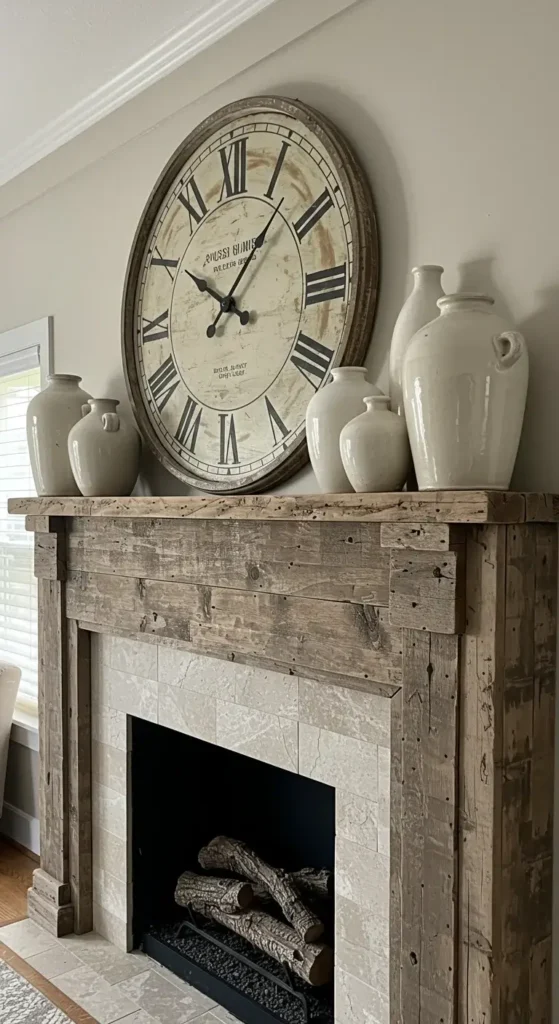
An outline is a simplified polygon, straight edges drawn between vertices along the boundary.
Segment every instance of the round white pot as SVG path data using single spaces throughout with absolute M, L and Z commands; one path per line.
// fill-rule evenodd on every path
M 437 302 L 444 294 L 441 283 L 443 267 L 435 265 L 423 265 L 414 268 L 411 272 L 413 276 L 413 288 L 402 308 L 396 321 L 391 342 L 389 368 L 389 392 L 392 411 L 403 415 L 402 365 L 407 348 L 414 334 L 421 328 L 439 315 Z
M 510 483 L 521 435 L 528 383 L 528 355 L 524 338 L 493 311 L 493 299 L 485 295 L 457 294 L 439 299 L 441 316 L 416 333 L 409 346 L 404 360 L 403 377 L 405 412 L 419 489 L 507 489 Z
M 360 492 L 396 491 L 404 487 L 411 465 L 411 458 L 405 420 L 389 409 L 390 397 L 379 395 L 372 395 L 364 399 L 366 411 L 349 422 L 341 431 L 340 450 L 345 471 L 354 490 Z
M 71 465 L 80 492 L 85 496 L 129 496 L 134 486 L 139 472 L 140 439 L 134 427 L 115 412 L 119 402 L 112 399 L 90 399 L 88 405 L 84 407 L 84 417 L 72 428 L 68 440 L 68 448 Z
M 68 454 L 68 435 L 75 423 L 81 419 L 83 405 L 91 396 L 78 386 L 82 377 L 65 374 L 53 374 L 48 377 L 47 386 L 30 400 L 27 411 L 27 440 L 35 487 L 39 496 L 73 496 L 80 494 L 73 475 Z
M 306 434 L 310 460 L 322 493 L 339 493 L 350 492 L 352 488 L 344 470 L 340 454 L 340 433 L 345 424 L 362 411 L 364 397 L 381 392 L 366 380 L 366 367 L 342 367 L 331 370 L 333 381 L 315 393 L 308 406 L 306 418 Z

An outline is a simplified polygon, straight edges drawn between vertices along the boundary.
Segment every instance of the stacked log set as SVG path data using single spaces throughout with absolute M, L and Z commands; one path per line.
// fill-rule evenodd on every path
M 318 902 L 330 899 L 332 895 L 332 877 L 330 871 L 307 868 L 292 873 L 273 867 L 241 841 L 219 835 L 200 851 L 198 859 L 202 868 L 209 871 L 225 871 L 237 878 L 198 874 L 186 871 L 178 878 L 174 901 L 239 934 L 257 948 L 288 967 L 303 980 L 314 986 L 327 984 L 332 979 L 334 962 L 333 950 L 323 942 L 324 924 L 314 909 Z

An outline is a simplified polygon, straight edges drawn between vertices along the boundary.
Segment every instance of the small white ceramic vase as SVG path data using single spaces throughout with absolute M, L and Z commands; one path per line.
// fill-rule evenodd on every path
M 128 496 L 133 489 L 138 475 L 140 454 L 140 440 L 136 429 L 116 412 L 119 401 L 111 399 L 91 399 L 83 410 L 84 416 L 71 430 L 68 440 L 68 451 L 73 472 L 81 494 L 85 496 Z
M 392 411 L 403 415 L 402 367 L 405 353 L 413 335 L 422 327 L 439 315 L 437 302 L 444 294 L 441 284 L 442 267 L 435 265 L 423 265 L 413 268 L 411 272 L 414 278 L 412 291 L 406 300 L 396 320 L 391 343 L 389 367 L 389 392 Z
M 83 405 L 91 396 L 78 386 L 82 377 L 66 374 L 53 374 L 48 377 L 47 386 L 32 398 L 27 409 L 27 440 L 32 471 L 38 496 L 72 496 L 80 494 L 71 469 L 68 452 L 68 436 L 71 429 L 81 418 Z
M 520 440 L 528 385 L 528 354 L 523 335 L 508 328 L 507 322 L 493 311 L 493 298 L 483 295 L 465 293 L 446 296 L 439 300 L 441 316 L 416 333 L 407 350 L 403 370 L 405 412 L 419 490 L 457 489 L 508 489 Z
M 340 433 L 345 424 L 362 411 L 364 397 L 381 392 L 366 380 L 366 367 L 339 367 L 332 370 L 332 382 L 316 392 L 308 406 L 306 418 L 306 434 L 310 460 L 322 493 L 347 493 L 352 489 L 343 467 L 340 452 Z
M 382 395 L 373 395 L 365 398 L 366 411 L 352 420 L 342 429 L 340 439 L 340 451 L 345 471 L 355 492 L 381 492 L 402 490 L 411 468 L 411 457 L 405 419 L 389 410 L 390 398 Z

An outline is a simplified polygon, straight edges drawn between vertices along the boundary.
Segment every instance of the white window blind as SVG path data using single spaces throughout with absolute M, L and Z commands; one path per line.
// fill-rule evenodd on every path
M 25 531 L 24 517 L 7 515 L 7 498 L 13 496 L 30 496 L 35 494 L 26 440 L 26 412 L 29 401 L 40 389 L 39 349 L 34 347 L 0 357 L 0 660 L 14 664 L 21 669 L 22 675 L 17 703 L 30 709 L 37 702 L 37 582 L 33 573 L 33 533 Z

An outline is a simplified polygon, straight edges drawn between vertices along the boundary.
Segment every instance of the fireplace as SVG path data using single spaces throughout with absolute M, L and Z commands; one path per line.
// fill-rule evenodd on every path
M 199 913 L 177 905 L 173 896 L 179 875 L 186 871 L 204 875 L 198 859 L 199 851 L 219 835 L 240 840 L 270 864 L 290 873 L 309 868 L 317 870 L 317 877 L 332 879 L 321 896 L 303 894 L 326 928 L 319 944 L 334 948 L 335 793 L 333 787 L 141 719 L 131 717 L 131 762 L 133 942 L 154 958 L 216 1000 L 248 1024 L 331 1024 L 334 1019 L 333 981 L 315 987 L 308 984 L 282 964 L 229 929 Z M 278 907 L 267 899 L 261 909 L 285 921 Z

